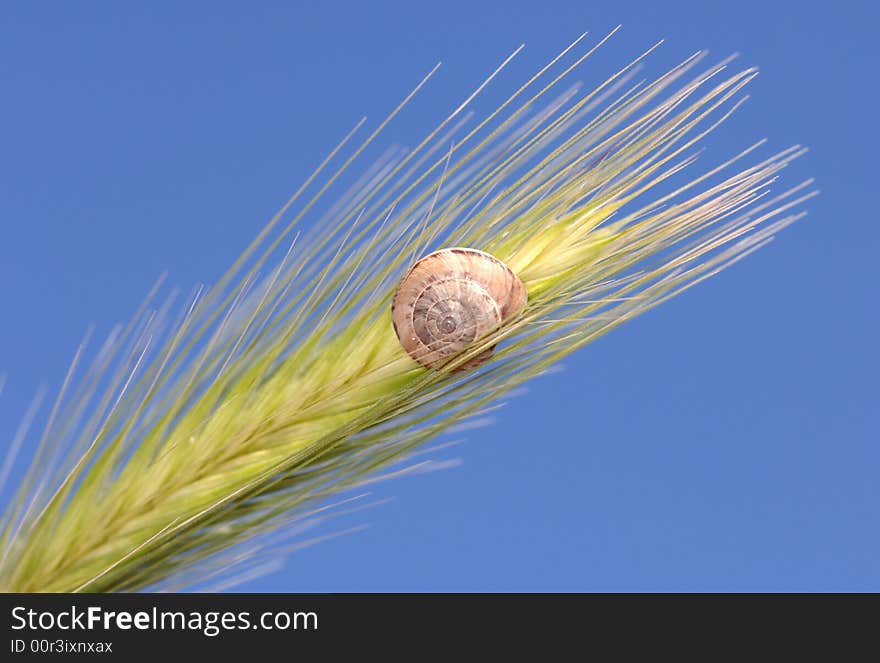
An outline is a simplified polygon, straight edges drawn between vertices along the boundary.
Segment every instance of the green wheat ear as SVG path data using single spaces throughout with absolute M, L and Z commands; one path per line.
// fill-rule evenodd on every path
M 318 204 L 435 71 L 436 67 L 356 149 L 348 146 L 364 123 L 362 119 L 270 222 L 216 286 L 197 290 L 176 315 L 173 297 L 153 311 L 146 304 L 126 327 L 115 331 L 84 371 L 79 348 L 18 494 L 5 511 L 0 549 L 0 588 L 6 591 L 115 591 L 194 583 L 260 557 L 258 549 L 239 546 L 324 508 L 333 496 L 349 490 L 405 457 L 425 441 L 489 407 L 503 395 L 593 339 L 715 273 L 768 242 L 777 231 L 804 215 L 796 208 L 811 195 L 809 181 L 774 195 L 770 188 L 783 168 L 805 151 L 795 146 L 728 175 L 734 164 L 751 156 L 761 143 L 684 180 L 696 159 L 697 143 L 734 112 L 755 69 L 728 74 L 729 60 L 693 74 L 702 51 L 651 82 L 633 76 L 650 49 L 588 92 L 560 86 L 611 34 L 568 66 L 560 64 L 582 44 L 583 35 L 475 124 L 464 111 L 514 54 L 414 149 L 382 158 L 320 215 Z M 430 370 L 413 361 L 401 347 L 391 325 L 390 300 L 400 278 L 415 258 L 447 245 L 485 250 L 507 264 L 525 284 L 529 301 L 523 311 L 451 361 L 452 369 L 497 344 L 491 360 L 471 371 Z M 324 171 L 347 151 L 349 155 L 332 175 Z

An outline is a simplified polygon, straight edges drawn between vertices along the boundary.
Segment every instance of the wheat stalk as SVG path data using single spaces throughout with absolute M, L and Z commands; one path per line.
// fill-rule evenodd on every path
M 0 542 L 0 587 L 6 591 L 117 591 L 156 587 L 177 578 L 191 584 L 253 559 L 255 549 L 239 547 L 323 509 L 331 497 L 358 486 L 450 426 L 478 414 L 508 392 L 595 338 L 719 271 L 768 242 L 777 231 L 801 217 L 800 204 L 812 194 L 809 181 L 775 194 L 770 191 L 780 172 L 805 150 L 795 146 L 731 174 L 732 167 L 755 152 L 761 142 L 688 179 L 682 179 L 695 162 L 699 142 L 741 104 L 741 91 L 757 73 L 751 69 L 729 74 L 729 60 L 693 73 L 706 54 L 699 52 L 654 81 L 636 81 L 634 73 L 653 47 L 587 93 L 560 86 L 610 35 L 558 74 L 551 73 L 582 43 L 583 35 L 470 130 L 466 108 L 511 56 L 412 151 L 391 153 L 372 166 L 320 216 L 320 202 L 435 71 L 436 67 L 357 148 L 350 148 L 362 119 L 271 221 L 215 287 L 197 289 L 173 321 L 174 296 L 154 310 L 147 303 L 124 329 L 115 330 L 87 369 L 80 369 L 85 343 L 77 353 L 20 489 L 6 510 Z M 529 300 L 525 312 L 451 362 L 451 369 L 500 342 L 493 360 L 473 372 L 461 373 L 424 369 L 403 352 L 391 328 L 389 304 L 396 282 L 412 260 L 432 248 L 467 245 L 492 253 L 511 267 L 526 284 Z M 352 153 L 332 175 L 325 172 L 348 149 Z

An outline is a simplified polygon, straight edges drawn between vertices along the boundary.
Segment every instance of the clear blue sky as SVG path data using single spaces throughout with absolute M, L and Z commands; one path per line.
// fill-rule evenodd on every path
M 667 41 L 647 69 L 654 74 L 702 46 L 719 56 L 741 51 L 743 64 L 762 67 L 746 109 L 707 143 L 718 156 L 766 135 L 774 148 L 805 142 L 813 151 L 787 175 L 792 183 L 813 174 L 823 194 L 809 204 L 810 215 L 763 251 L 702 286 L 623 327 L 565 361 L 565 371 L 531 384 L 530 394 L 445 457 L 462 457 L 458 468 L 381 484 L 376 493 L 393 501 L 335 524 L 340 528 L 367 522 L 369 529 L 293 554 L 281 572 L 244 585 L 243 590 L 880 590 L 880 438 L 878 434 L 878 226 L 876 197 L 878 8 L 867 2 L 808 3 L 608 2 L 506 0 L 502 2 L 3 3 L 0 16 L 0 369 L 9 379 L 0 401 L 0 438 L 5 446 L 39 383 L 58 388 L 75 345 L 90 322 L 103 331 L 128 317 L 161 270 L 182 286 L 215 279 L 332 144 L 363 114 L 376 120 L 439 59 L 445 63 L 437 79 L 385 140 L 412 143 L 520 41 L 528 46 L 497 92 L 499 96 L 585 29 L 597 37 L 621 22 L 625 28 L 594 62 L 603 73 L 662 36 Z

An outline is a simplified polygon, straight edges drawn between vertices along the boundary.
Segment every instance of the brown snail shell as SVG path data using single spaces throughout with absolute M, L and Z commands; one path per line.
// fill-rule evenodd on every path
M 436 369 L 519 313 L 527 302 L 526 289 L 519 277 L 505 264 L 490 254 L 470 248 L 446 248 L 424 256 L 411 267 L 400 283 L 392 301 L 392 320 L 395 331 L 404 349 L 418 362 Z M 493 346 L 454 369 L 460 371 L 473 369 L 488 359 L 494 350 Z

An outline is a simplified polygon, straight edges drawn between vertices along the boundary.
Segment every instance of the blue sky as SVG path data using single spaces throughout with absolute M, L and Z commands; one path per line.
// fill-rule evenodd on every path
M 809 203 L 810 215 L 768 247 L 731 270 L 615 331 L 565 361 L 564 371 L 532 383 L 529 393 L 449 455 L 463 459 L 460 467 L 380 484 L 376 494 L 393 500 L 335 525 L 369 524 L 369 528 L 289 556 L 283 571 L 242 586 L 253 591 L 481 590 L 880 590 L 880 446 L 878 442 L 878 228 L 873 177 L 877 150 L 876 28 L 880 11 L 866 2 L 838 2 L 831 9 L 801 2 L 508 2 L 424 3 L 4 3 L 0 11 L 0 317 L 0 369 L 9 379 L 0 401 L 0 439 L 6 445 L 39 384 L 58 388 L 75 346 L 90 322 L 101 332 L 128 318 L 160 271 L 182 286 L 217 278 L 272 212 L 361 114 L 377 120 L 439 59 L 445 63 L 436 79 L 384 140 L 411 144 L 521 41 L 527 49 L 487 99 L 498 99 L 585 29 L 596 39 L 620 22 L 624 27 L 584 75 L 604 74 L 661 37 L 667 41 L 647 65 L 653 75 L 701 47 L 718 57 L 739 51 L 742 64 L 762 67 L 746 108 L 708 141 L 709 155 L 721 156 L 765 136 L 773 149 L 804 143 L 812 152 L 785 175 L 791 183 L 814 175 L 823 195 Z

